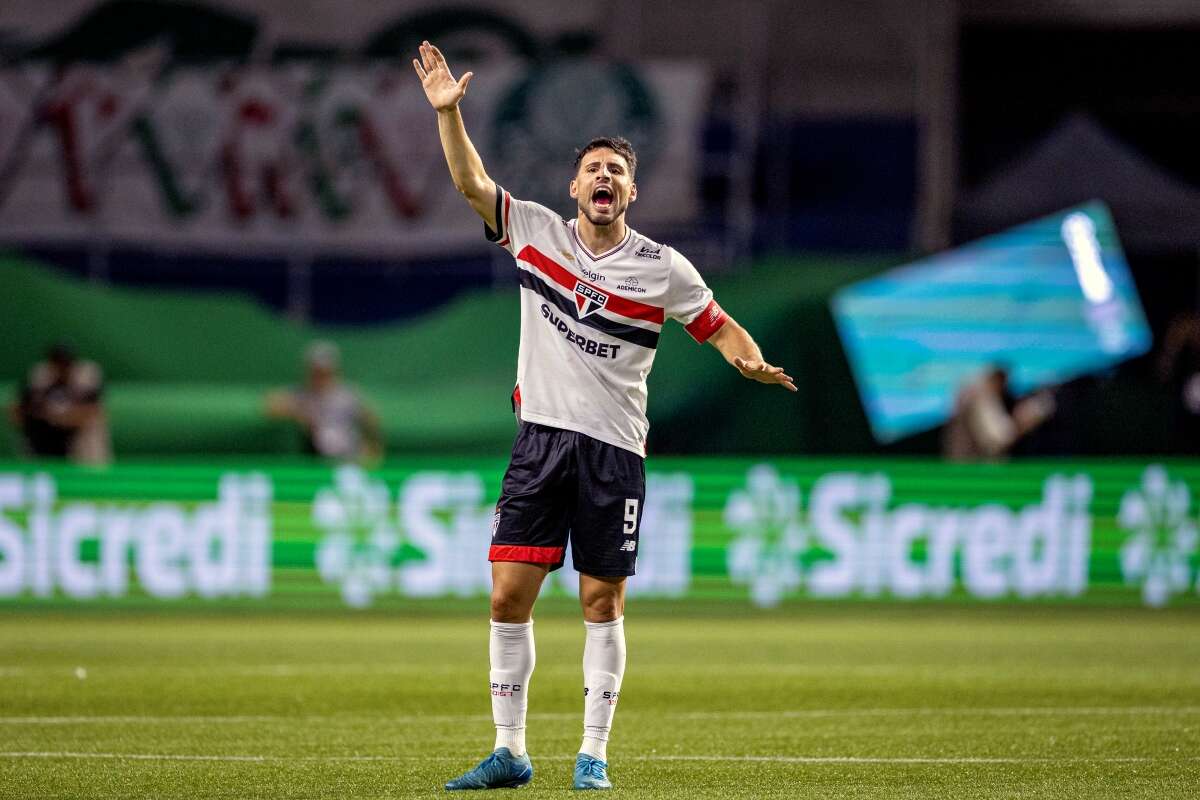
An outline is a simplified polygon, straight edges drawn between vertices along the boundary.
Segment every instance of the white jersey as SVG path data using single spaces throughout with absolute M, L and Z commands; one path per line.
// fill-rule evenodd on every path
M 487 237 L 515 256 L 521 288 L 521 328 L 515 399 L 522 420 L 578 432 L 644 456 L 649 423 L 646 416 L 647 380 L 665 318 L 677 319 L 697 342 L 704 342 L 728 319 L 693 265 L 674 249 L 658 244 L 628 228 L 624 242 L 601 254 L 591 253 L 577 234 L 575 220 L 566 221 L 551 210 L 533 202 L 518 200 L 497 186 L 496 231 L 487 230 Z

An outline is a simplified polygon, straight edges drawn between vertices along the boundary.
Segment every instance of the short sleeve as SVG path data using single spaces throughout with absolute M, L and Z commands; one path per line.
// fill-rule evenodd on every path
M 666 312 L 668 316 L 682 323 L 689 334 L 699 343 L 703 343 L 727 321 L 728 317 L 713 298 L 713 294 L 693 265 L 677 251 L 671 250 L 671 258 Z
M 562 225 L 562 219 L 559 215 L 547 208 L 536 203 L 517 199 L 497 184 L 495 216 L 497 223 L 497 229 L 493 230 L 485 224 L 485 236 L 487 240 L 500 246 L 516 257 L 524 247 L 530 244 L 539 231 L 551 225 Z

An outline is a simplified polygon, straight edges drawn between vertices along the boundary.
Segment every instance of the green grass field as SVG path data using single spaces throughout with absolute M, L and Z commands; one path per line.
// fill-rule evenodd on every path
M 1200 795 L 1200 618 L 1194 610 L 1165 611 L 1030 607 L 797 606 L 768 615 L 633 603 L 627 618 L 629 665 L 609 751 L 617 797 L 660 798 L 1193 798 Z M 481 614 L 437 611 L 360 615 L 307 615 L 2 612 L 0 630 L 0 798 L 388 798 L 441 796 L 441 782 L 475 763 L 491 746 L 492 732 L 486 687 L 486 620 Z M 538 667 L 532 682 L 529 739 L 536 777 L 518 796 L 566 798 L 581 726 L 581 624 L 560 605 L 537 619 Z

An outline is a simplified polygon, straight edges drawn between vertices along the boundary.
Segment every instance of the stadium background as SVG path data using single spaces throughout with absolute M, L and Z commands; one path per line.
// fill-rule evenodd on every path
M 794 796 L 797 764 L 842 764 L 803 791 L 998 796 L 1010 790 L 1184 797 L 1196 778 L 1195 613 L 1200 592 L 1196 441 L 1157 365 L 1173 322 L 1200 311 L 1200 101 L 1196 92 L 1200 9 L 1186 0 L 1002 3 L 963 0 L 650 4 L 351 2 L 7 0 L 0 32 L 0 395 L 8 402 L 49 343 L 64 339 L 104 367 L 115 463 L 99 468 L 24 458 L 11 425 L 0 438 L 0 675 L 15 686 L 1 698 L 0 734 L 13 734 L 0 771 L 28 795 L 115 796 L 208 796 L 227 767 L 243 796 L 293 796 L 293 776 L 242 774 L 237 755 L 269 741 L 265 760 L 343 758 L 315 728 L 296 739 L 281 689 L 243 686 L 246 676 L 296 677 L 295 697 L 356 753 L 374 753 L 372 733 L 340 712 L 358 709 L 402 743 L 423 715 L 448 728 L 436 746 L 445 759 L 463 759 L 461 724 L 478 712 L 468 654 L 449 632 L 475 635 L 490 580 L 481 553 L 514 425 L 508 407 L 517 343 L 516 281 L 507 255 L 489 247 L 447 178 L 432 119 L 407 62 L 422 37 L 439 43 L 456 71 L 477 71 L 463 113 L 492 176 L 507 188 L 569 214 L 564 188 L 574 146 L 597 131 L 629 135 L 644 159 L 632 224 L 691 256 L 722 303 L 797 380 L 797 396 L 749 384 L 669 325 L 650 382 L 650 482 L 634 605 L 646 614 L 644 710 L 703 707 L 705 694 L 675 691 L 672 675 L 709 679 L 667 654 L 700 626 L 712 630 L 714 662 L 764 691 L 717 701 L 728 713 L 777 711 L 780 697 L 819 691 L 818 707 L 774 718 L 765 740 L 747 719 L 745 765 L 781 781 L 745 796 Z M 886 269 L 1094 199 L 1110 208 L 1153 338 L 1150 352 L 1060 387 L 1060 411 L 1001 464 L 942 464 L 937 429 L 882 445 L 873 438 L 829 305 L 835 291 Z M 262 415 L 264 393 L 297 380 L 306 345 L 321 338 L 340 346 L 343 371 L 384 420 L 383 463 L 341 466 L 304 457 L 295 431 Z M 804 730 L 829 709 L 852 714 L 857 702 L 925 708 L 868 753 L 856 729 Z M 447 688 L 374 702 L 439 647 L 464 662 L 444 669 Z M 256 729 L 218 721 L 147 741 L 123 715 L 238 716 Z M 546 586 L 546 639 L 570 648 L 570 569 Z M 314 796 L 387 794 L 376 773 L 311 776 Z M 922 728 L 930 707 L 998 706 L 993 726 Z M 576 697 L 554 686 L 551 655 L 545 706 L 562 717 L 546 749 L 569 751 Z M 168 769 L 121 759 L 163 743 L 176 756 L 217 761 Z M 922 759 L 963 771 L 977 756 L 1011 765 L 988 775 L 923 773 Z M 118 760 L 98 779 L 58 758 L 66 751 Z M 420 795 L 451 766 L 408 770 L 399 786 Z M 658 781 L 668 765 L 643 754 L 627 774 Z M 1017 743 L 1040 724 L 1063 742 L 1025 751 Z M 837 761 L 849 753 L 885 765 L 870 778 Z M 184 691 L 167 684 L 208 671 L 219 678 Z M 696 795 L 740 796 L 715 776 Z M 649 749 L 663 731 L 648 725 L 628 741 Z M 85 681 L 101 693 L 79 696 L 53 676 Z M 163 690 L 158 702 L 140 696 L 143 679 Z M 896 672 L 856 672 L 883 661 Z M 330 684 L 356 674 L 359 689 Z

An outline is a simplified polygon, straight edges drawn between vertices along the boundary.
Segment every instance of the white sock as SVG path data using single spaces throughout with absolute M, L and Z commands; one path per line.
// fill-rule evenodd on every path
M 584 735 L 580 751 L 607 762 L 607 744 L 627 659 L 622 616 L 614 621 L 601 623 L 585 622 L 586 636 L 583 658 L 583 666 L 585 685 Z
M 528 683 L 535 665 L 535 651 L 532 623 L 501 623 L 492 621 L 489 642 L 490 666 L 490 687 L 493 717 L 497 733 L 495 747 L 507 747 L 515 756 L 526 753 L 525 737 Z

